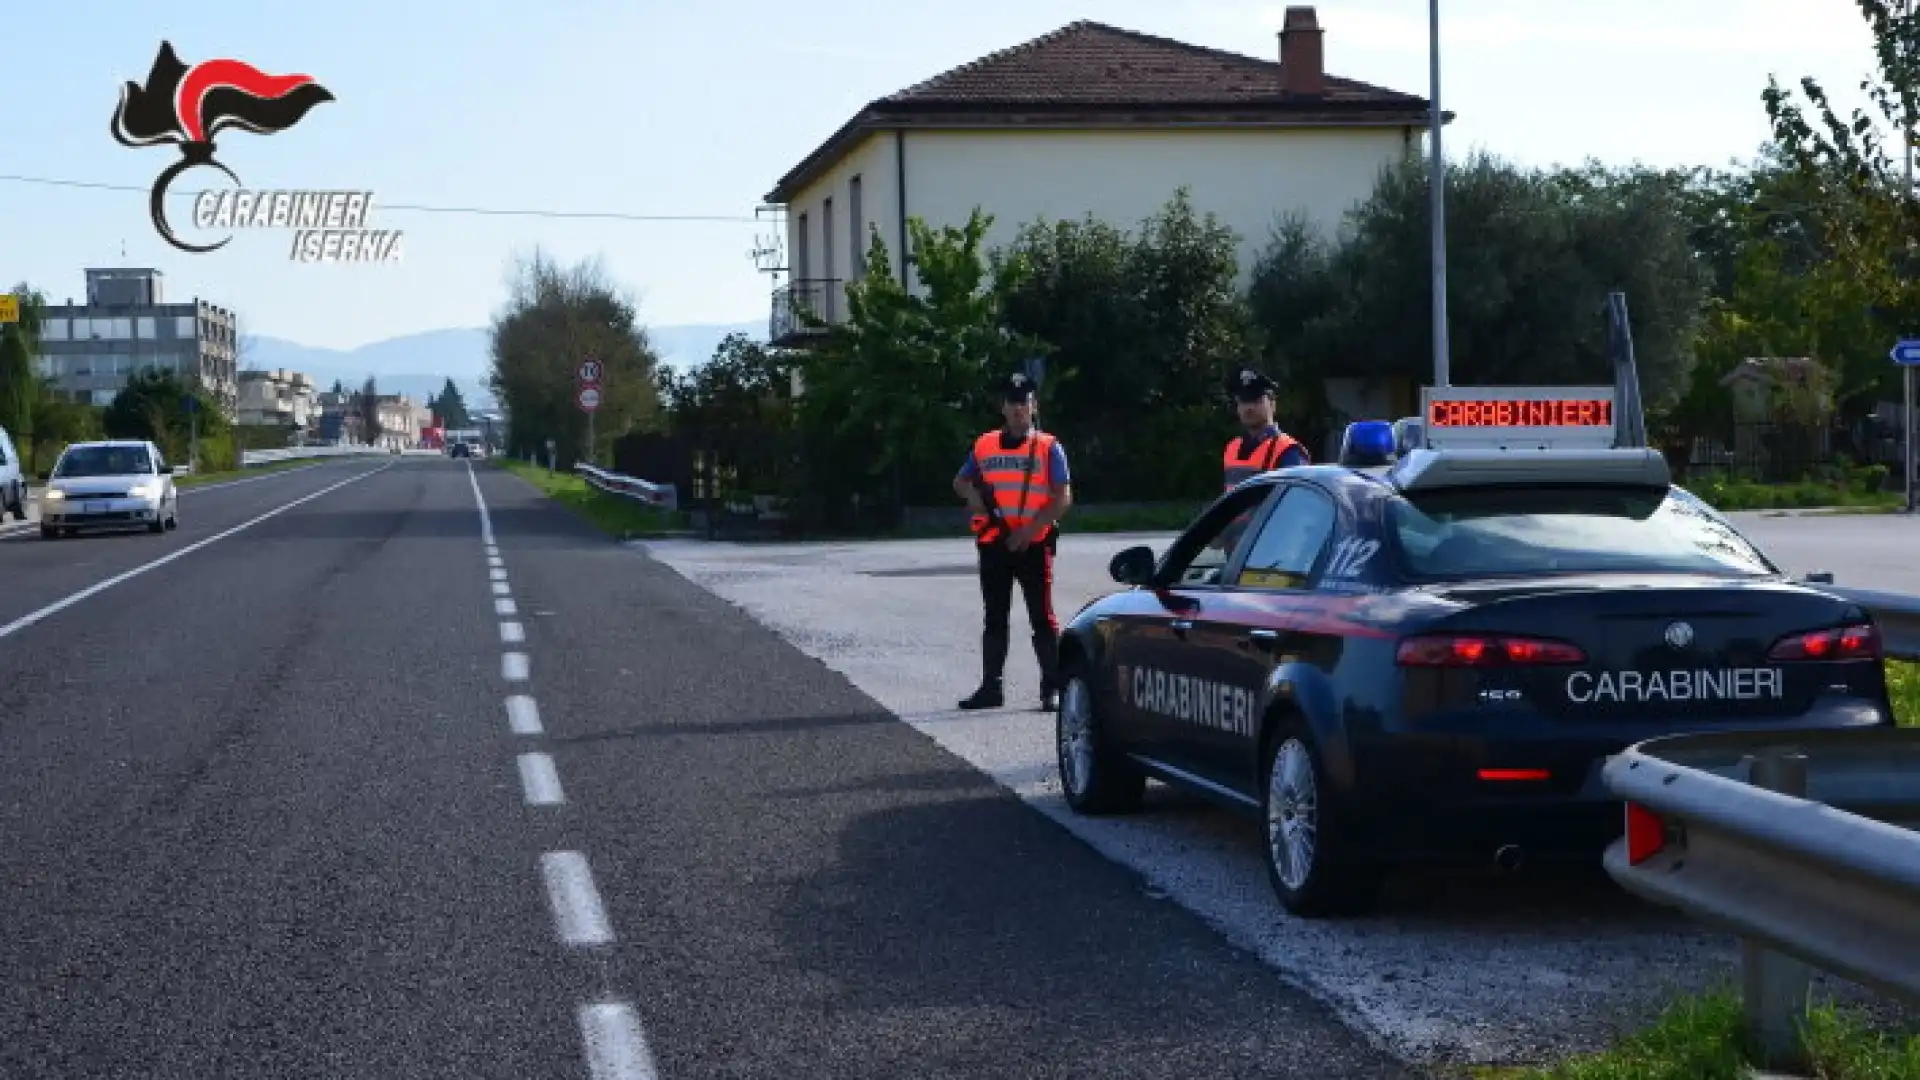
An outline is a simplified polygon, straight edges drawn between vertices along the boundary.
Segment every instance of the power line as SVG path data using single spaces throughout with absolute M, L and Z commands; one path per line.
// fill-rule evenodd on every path
M 414 204 L 375 202 L 377 210 L 477 216 L 524 217 L 555 219 L 607 220 L 637 222 L 702 222 L 761 223 L 761 219 L 742 215 L 653 215 L 606 211 L 575 211 L 434 206 Z M 0 181 L 44 186 L 147 194 L 148 189 L 136 186 L 64 179 L 0 174 Z M 179 198 L 198 197 L 202 191 L 181 191 L 169 193 Z

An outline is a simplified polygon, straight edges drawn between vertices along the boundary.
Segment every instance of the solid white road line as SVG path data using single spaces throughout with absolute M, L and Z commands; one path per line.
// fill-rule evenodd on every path
M 517 607 L 513 600 L 505 598 L 497 598 L 494 603 L 496 614 L 503 616 L 511 616 L 517 614 Z
M 592 1080 L 658 1080 L 658 1072 L 638 1018 L 631 1006 L 617 1001 L 583 1006 L 579 1011 L 579 1021 Z
M 541 735 L 543 731 L 536 702 L 532 697 L 524 695 L 512 695 L 504 699 L 511 729 L 516 735 Z
M 577 851 L 543 853 L 541 861 L 556 929 L 563 942 L 574 946 L 603 945 L 613 941 L 613 934 L 585 856 Z
M 287 503 L 247 521 L 88 587 L 0 627 L 0 638 L 4 638 L 95 595 L 213 544 L 339 489 L 385 471 L 393 466 L 389 464 L 349 478 Z
M 499 624 L 500 630 L 500 637 L 503 644 L 521 643 L 525 641 L 524 629 L 519 622 L 504 621 Z
M 490 555 L 486 558 L 490 568 L 496 569 L 500 569 L 503 565 L 501 558 L 496 555 Z
M 510 594 L 510 587 L 508 583 L 504 581 L 495 581 L 491 583 L 491 589 L 494 595 L 499 596 L 506 596 Z
M 504 679 L 510 682 L 524 682 L 530 677 L 530 662 L 527 654 L 520 652 L 508 652 L 501 655 L 501 672 Z
M 526 803 L 537 806 L 559 805 L 565 801 L 562 786 L 554 763 L 550 756 L 544 753 L 519 754 L 518 761 L 519 771 Z

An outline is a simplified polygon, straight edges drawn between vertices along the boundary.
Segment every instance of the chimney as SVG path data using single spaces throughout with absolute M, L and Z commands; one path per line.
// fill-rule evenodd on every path
M 1291 95 L 1319 96 L 1325 92 L 1324 72 L 1323 31 L 1318 24 L 1315 9 L 1310 6 L 1291 6 L 1285 9 L 1283 28 L 1279 35 L 1282 90 Z

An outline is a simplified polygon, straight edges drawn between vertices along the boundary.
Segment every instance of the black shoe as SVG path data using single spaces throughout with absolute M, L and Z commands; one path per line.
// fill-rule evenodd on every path
M 1044 712 L 1058 712 L 1058 694 L 1052 687 L 1042 688 L 1040 696 L 1040 710 Z
M 1000 707 L 1004 705 L 1004 694 L 1001 685 L 997 681 L 984 683 L 969 697 L 960 701 L 957 706 L 963 710 L 975 710 Z

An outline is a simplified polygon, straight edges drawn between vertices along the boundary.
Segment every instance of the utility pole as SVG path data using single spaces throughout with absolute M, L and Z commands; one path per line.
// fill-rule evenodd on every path
M 1450 387 L 1450 356 L 1448 330 L 1445 210 L 1445 164 L 1442 149 L 1442 124 L 1439 13 L 1439 0 L 1429 0 L 1430 44 L 1430 121 L 1429 166 L 1432 274 L 1432 334 L 1434 386 Z

